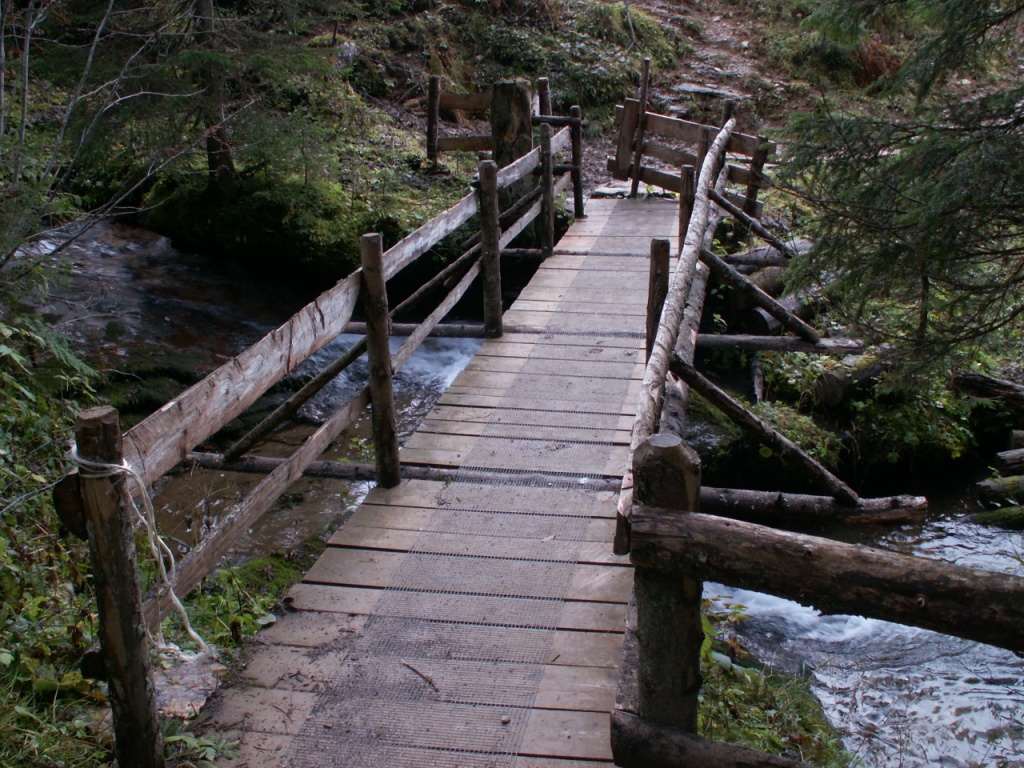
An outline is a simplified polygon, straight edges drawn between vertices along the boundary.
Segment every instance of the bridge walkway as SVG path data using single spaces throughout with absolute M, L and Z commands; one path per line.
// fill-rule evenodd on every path
M 610 551 L 618 491 L 611 488 L 623 475 L 643 367 L 644 322 L 651 237 L 677 238 L 677 206 L 667 200 L 605 200 L 590 200 L 587 218 L 574 224 L 505 315 L 505 336 L 486 341 L 401 450 L 403 464 L 441 468 L 451 477 L 445 481 L 407 480 L 392 490 L 375 489 L 331 539 L 324 554 L 286 599 L 290 611 L 261 633 L 239 684 L 224 690 L 207 712 L 210 725 L 241 744 L 226 766 L 316 768 L 334 766 L 361 768 L 584 768 L 611 764 L 608 715 L 613 705 L 632 569 Z

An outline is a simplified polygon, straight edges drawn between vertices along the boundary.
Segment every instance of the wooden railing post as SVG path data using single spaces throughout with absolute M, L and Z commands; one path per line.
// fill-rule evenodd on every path
M 570 111 L 570 116 L 575 119 L 571 127 L 572 149 L 572 177 L 574 192 L 574 218 L 579 219 L 585 218 L 584 194 L 582 172 L 582 111 L 580 106 L 571 106 Z
M 682 252 L 685 236 L 688 229 L 694 203 L 695 189 L 695 170 L 693 166 L 685 165 L 680 168 L 679 227 L 679 252 Z
M 501 234 L 497 182 L 498 165 L 492 161 L 483 161 L 479 167 L 479 182 L 481 233 L 481 265 L 483 278 L 485 337 L 496 338 L 502 336 L 502 307 L 500 261 L 500 240 Z
M 670 242 L 666 239 L 652 239 L 650 249 L 649 280 L 646 331 L 646 355 L 645 360 L 649 360 L 652 353 L 654 342 L 660 323 L 661 314 L 668 291 L 670 268 Z
M 555 234 L 555 215 L 553 159 L 551 146 L 552 140 L 552 126 L 543 123 L 540 130 L 541 140 L 541 167 L 542 205 L 539 225 L 543 255 L 545 259 L 551 256 L 553 251 Z
M 134 517 L 125 510 L 124 501 L 127 497 L 123 475 L 104 475 L 101 466 L 122 464 L 122 440 L 118 414 L 115 409 L 105 406 L 82 411 L 76 422 L 76 441 L 79 456 L 83 461 L 80 484 L 82 508 L 87 528 L 93 579 L 99 614 L 99 637 L 107 673 L 118 765 L 142 768 L 162 768 L 164 764 L 162 735 L 157 717 L 155 693 L 146 634 L 144 626 L 133 529 Z
M 650 77 L 650 58 L 645 58 L 643 62 L 640 93 L 640 107 L 634 139 L 632 170 L 632 178 L 629 198 L 636 198 L 640 181 L 646 128 L 649 85 Z
M 702 580 L 692 576 L 671 575 L 648 568 L 636 568 L 634 584 L 638 646 L 637 677 L 637 713 L 642 719 L 696 733 L 698 721 L 698 695 L 702 681 L 700 670 L 700 651 L 704 639 L 701 614 Z M 640 445 L 634 455 L 634 498 L 641 504 L 667 507 L 685 512 L 696 512 L 699 508 L 701 464 L 696 452 L 684 444 L 678 436 L 663 433 L 653 435 Z
M 369 362 L 369 383 L 372 414 L 372 428 L 377 467 L 377 484 L 386 489 L 400 484 L 400 465 L 393 391 L 393 372 L 389 341 L 390 336 L 388 304 L 383 269 L 383 251 L 381 234 L 364 234 L 361 240 L 362 276 L 365 299 L 364 303 L 367 322 L 367 343 Z
M 539 114 L 546 116 L 553 115 L 549 77 L 541 77 L 538 81 L 539 109 Z
M 434 75 L 429 78 L 427 109 L 427 159 L 436 166 L 438 155 L 438 135 L 441 89 L 439 76 Z

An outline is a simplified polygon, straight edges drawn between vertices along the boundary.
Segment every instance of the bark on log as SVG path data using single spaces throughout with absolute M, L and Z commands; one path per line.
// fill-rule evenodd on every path
M 631 559 L 636 566 L 697 577 L 786 597 L 830 614 L 851 614 L 896 622 L 940 632 L 1018 652 L 1024 651 L 1024 578 L 778 530 L 698 513 L 681 515 L 672 510 L 638 507 L 633 515 Z
M 965 517 L 968 521 L 981 525 L 1003 528 L 1007 530 L 1024 530 L 1024 506 L 1011 506 L 972 514 Z
M 157 716 L 156 695 L 143 620 L 134 535 L 135 516 L 125 508 L 124 500 L 127 496 L 123 476 L 97 477 L 84 473 L 80 485 L 87 528 L 93 581 L 99 618 L 97 627 L 108 681 L 115 739 L 115 752 L 119 764 L 144 768 L 164 767 L 163 740 Z M 86 461 L 119 467 L 122 461 L 122 438 L 117 410 L 108 406 L 83 410 L 76 422 L 76 438 L 79 455 Z
M 786 243 L 787 249 L 783 252 L 773 246 L 767 245 L 759 246 L 737 253 L 724 256 L 724 260 L 734 266 L 748 266 L 758 268 L 762 268 L 770 266 L 787 266 L 793 254 L 802 254 L 808 252 L 812 247 L 812 242 L 803 238 L 792 240 Z
M 683 249 L 671 278 L 668 296 L 651 357 L 645 370 L 640 399 L 634 424 L 627 466 L 631 467 L 633 451 L 653 433 L 662 409 L 669 358 L 675 347 L 684 310 L 690 291 L 704 238 L 710 210 L 708 191 L 717 178 L 714 170 L 716 159 L 722 157 L 727 143 L 735 127 L 735 120 L 729 120 L 712 144 L 708 157 L 710 161 L 703 164 L 695 193 L 695 198 L 690 225 L 686 233 Z M 618 555 L 629 552 L 629 509 L 631 505 L 632 473 L 629 468 L 623 481 L 624 493 L 620 496 L 614 545 L 614 550 Z
M 379 234 L 365 234 L 361 240 L 362 273 L 364 290 L 364 305 L 367 321 L 368 376 L 372 414 L 372 431 L 377 467 L 377 483 L 384 488 L 396 487 L 401 480 L 393 386 L 393 372 L 390 348 L 390 321 L 386 288 L 383 276 L 383 254 L 382 239 Z
M 1015 475 L 1011 476 L 994 478 L 977 483 L 979 492 L 984 500 L 991 503 L 1002 503 L 1006 501 L 1024 502 L 1024 475 Z
M 1024 415 L 1024 386 L 1008 381 L 969 371 L 958 371 L 954 376 L 954 387 L 960 391 L 975 396 L 997 400 L 1014 411 L 1019 415 Z
M 736 219 L 739 223 L 745 226 L 756 235 L 775 248 L 781 253 L 788 254 L 792 257 L 798 254 L 792 248 L 765 228 L 759 220 L 750 215 L 728 200 L 725 195 L 714 190 L 710 195 L 713 201 Z
M 822 374 L 814 384 L 815 401 L 827 407 L 835 408 L 844 404 L 866 385 L 875 380 L 884 372 L 892 366 L 892 360 L 883 355 L 864 355 L 844 359 L 841 366 Z
M 996 457 L 996 466 L 1001 475 L 1020 474 L 1024 473 L 1024 449 L 1019 448 L 998 453 Z
M 645 57 L 642 67 L 640 98 L 640 107 L 636 129 L 634 134 L 633 161 L 631 165 L 633 175 L 629 197 L 633 199 L 637 196 L 640 178 L 644 139 L 646 128 L 646 118 L 650 77 L 650 59 Z
M 1008 446 L 1010 450 L 1024 448 L 1024 430 L 1012 430 L 1009 437 Z
M 767 336 L 778 334 L 784 326 L 776 316 L 763 307 L 758 306 L 742 314 L 738 322 L 739 327 L 749 334 Z M 791 315 L 801 320 L 808 320 L 813 317 L 815 310 L 813 303 L 807 301 L 803 295 L 795 294 L 786 294 L 777 300 L 779 306 Z
M 817 461 L 702 375 L 694 368 L 677 357 L 673 359 L 671 369 L 739 426 L 752 433 L 765 444 L 778 452 L 783 459 L 797 465 L 809 476 L 809 480 L 841 502 L 853 506 L 859 502 L 859 496 L 849 487 Z
M 500 260 L 500 240 L 501 234 L 498 197 L 496 185 L 497 165 L 492 161 L 484 161 L 479 167 L 480 183 L 481 244 L 481 265 L 483 274 L 485 335 L 489 338 L 498 338 L 502 336 L 502 310 Z
M 666 239 L 652 239 L 650 247 L 649 274 L 646 326 L 646 351 L 645 360 L 649 360 L 652 352 L 669 286 L 670 262 L 670 242 Z
M 231 462 L 225 461 L 223 455 L 199 452 L 189 454 L 188 459 L 173 471 L 188 472 L 198 468 L 220 471 L 256 474 L 268 474 L 289 460 L 285 458 L 246 456 Z M 450 482 L 456 475 L 461 481 L 491 484 L 503 478 L 500 474 L 485 471 L 465 470 L 452 470 L 404 465 L 402 469 L 402 478 Z M 348 463 L 333 461 L 316 461 L 309 463 L 302 476 L 330 478 L 346 480 L 373 480 L 376 471 L 373 465 Z M 621 486 L 619 480 L 591 478 L 584 485 L 588 490 L 615 491 Z M 564 482 L 564 476 L 541 473 L 531 473 L 530 479 L 539 483 L 551 483 Z
M 802 352 L 811 354 L 846 355 L 863 351 L 863 342 L 855 339 L 825 338 L 814 344 L 799 338 L 755 335 L 725 334 L 700 334 L 697 338 L 697 346 L 701 349 L 714 349 L 748 351 Z
M 770 755 L 726 742 L 714 741 L 674 728 L 649 722 L 630 712 L 614 710 L 611 717 L 611 741 L 615 765 L 624 768 L 814 768 L 808 764 Z
M 927 515 L 928 503 L 925 497 L 907 495 L 876 498 L 862 498 L 855 507 L 842 504 L 830 496 L 824 496 L 741 489 L 702 487 L 700 501 L 702 511 L 724 517 L 786 528 L 788 524 L 802 525 L 827 523 L 868 524 L 914 523 L 923 521 Z
M 448 323 L 446 324 L 439 324 L 432 329 L 429 335 L 434 337 L 457 338 L 485 338 L 485 329 L 482 324 L 470 323 Z M 392 330 L 394 336 L 408 336 L 421 326 L 417 323 L 392 323 Z M 351 322 L 346 325 L 344 332 L 352 334 L 366 334 L 366 322 Z
M 815 343 L 821 339 L 821 335 L 814 329 L 758 287 L 748 278 L 738 272 L 709 250 L 701 249 L 700 258 L 708 264 L 714 274 L 721 280 L 747 296 L 751 302 L 764 309 L 790 331 L 808 341 Z

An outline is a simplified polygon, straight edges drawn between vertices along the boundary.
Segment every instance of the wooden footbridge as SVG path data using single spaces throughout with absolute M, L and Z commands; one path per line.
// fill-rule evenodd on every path
M 318 298 L 290 321 L 122 436 L 112 408 L 83 413 L 77 435 L 81 471 L 62 482 L 56 497 L 67 527 L 90 536 L 119 762 L 143 768 L 163 765 L 144 627 L 155 627 L 222 557 L 230 545 L 304 472 L 351 477 L 371 470 L 379 483 L 332 538 L 324 554 L 286 598 L 284 615 L 258 636 L 241 677 L 206 709 L 204 726 L 239 742 L 238 753 L 219 765 L 253 768 L 518 768 L 795 766 L 801 763 L 698 737 L 702 585 L 705 578 L 772 592 L 829 610 L 890 619 L 1022 651 L 1024 580 L 781 531 L 808 519 L 900 520 L 923 513 L 922 498 L 865 499 L 701 375 L 693 366 L 696 346 L 725 342 L 699 333 L 705 293 L 711 276 L 745 294 L 792 336 L 728 339 L 735 348 L 847 353 L 857 342 L 826 339 L 708 249 L 719 215 L 729 215 L 773 245 L 749 261 L 786 261 L 792 250 L 759 225 L 757 196 L 766 150 L 763 139 L 736 133 L 731 118 L 721 130 L 649 113 L 644 96 L 619 110 L 622 135 L 609 168 L 615 176 L 674 188 L 680 199 L 593 199 L 582 211 L 580 118 L 533 114 L 517 83 L 495 86 L 491 113 L 521 116 L 521 134 L 540 124 L 541 145 L 503 166 L 481 162 L 478 186 L 466 198 L 384 253 L 376 235 L 363 238 L 363 268 Z M 132 533 L 131 498 L 182 462 L 267 473 L 266 478 L 140 602 Z M 484 344 L 400 451 L 395 434 L 390 377 L 479 277 L 484 287 Z M 690 387 L 803 471 L 822 496 L 701 487 L 699 457 L 682 442 Z M 194 448 L 349 324 L 358 295 L 365 306 L 367 337 L 251 434 L 220 456 L 197 455 Z M 369 383 L 287 459 L 253 459 L 247 449 L 365 349 L 370 359 Z M 480 230 L 460 257 L 403 304 L 389 310 L 385 281 L 478 215 Z M 527 287 L 503 313 L 499 264 L 503 249 L 533 220 L 542 247 L 525 255 L 544 259 Z M 377 463 L 370 470 L 315 460 L 371 401 Z M 389 321 L 437 287 L 455 286 L 393 354 L 388 346 Z M 555 195 L 573 184 L 576 220 L 557 244 L 552 241 Z M 499 204 L 501 194 L 536 173 L 539 185 Z M 137 480 L 121 480 L 122 458 Z

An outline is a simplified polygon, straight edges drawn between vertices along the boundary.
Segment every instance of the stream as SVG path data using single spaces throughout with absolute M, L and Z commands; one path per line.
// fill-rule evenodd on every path
M 847 747 L 861 766 L 1024 767 L 1024 662 L 1012 653 L 924 631 L 859 617 L 825 616 L 784 599 L 708 584 L 705 594 L 723 604 L 739 605 L 750 618 L 739 624 L 738 633 L 755 655 L 785 671 L 807 675 L 827 711 L 844 733 Z M 166 239 L 140 229 L 105 222 L 67 250 L 73 273 L 45 309 L 48 320 L 64 329 L 97 366 L 117 369 L 138 355 L 183 359 L 203 374 L 213 369 L 284 321 L 313 296 L 258 280 L 242 268 L 212 268 L 208 259 L 174 250 Z M 854 532 L 862 543 L 1007 573 L 1024 574 L 1024 534 L 968 524 L 959 519 L 972 503 L 972 488 L 965 482 L 961 487 L 942 490 L 925 525 Z M 329 527 L 364 497 L 367 484 L 302 478 L 231 553 L 230 560 L 236 563 L 266 552 L 289 549 Z M 163 534 L 184 553 L 217 518 L 259 481 L 260 477 L 198 470 L 161 481 L 155 501 Z M 401 437 L 407 437 L 480 345 L 477 340 L 429 339 L 395 378 Z M 302 409 L 300 420 L 275 435 L 259 452 L 269 455 L 287 455 L 316 427 L 316 423 L 352 393 L 365 369 L 365 360 L 341 376 Z M 324 458 L 365 460 L 368 431 L 365 419 L 335 441 Z M 293 375 L 320 368 L 357 339 L 342 335 Z

